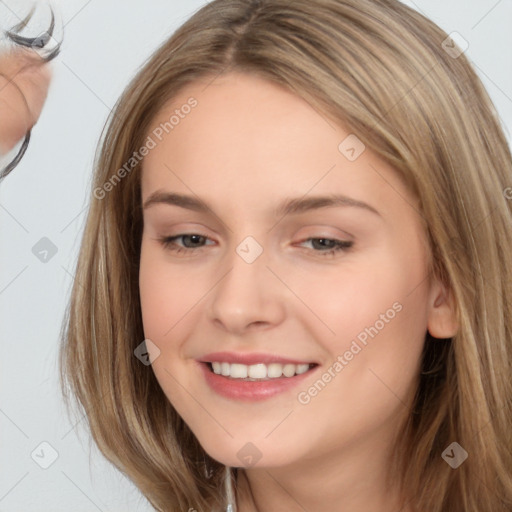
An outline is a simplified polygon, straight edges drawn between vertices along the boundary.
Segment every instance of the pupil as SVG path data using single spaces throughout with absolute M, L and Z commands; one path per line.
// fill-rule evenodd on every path
M 333 241 L 327 239 L 319 238 L 321 239 L 317 239 L 317 243 L 321 244 L 320 245 L 320 247 L 326 248 L 327 247 L 332 247 Z
M 193 240 L 192 241 L 192 244 L 196 244 L 200 242 L 200 239 L 203 237 L 200 235 L 189 235 L 189 239 Z

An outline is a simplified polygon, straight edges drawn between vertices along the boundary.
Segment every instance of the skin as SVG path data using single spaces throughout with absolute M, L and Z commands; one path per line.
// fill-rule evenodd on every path
M 307 102 L 274 84 L 254 76 L 234 72 L 221 77 L 206 87 L 207 80 L 189 85 L 160 112 L 152 126 L 164 122 L 193 95 L 199 103 L 143 160 L 142 203 L 157 190 L 187 194 L 207 200 L 212 212 L 204 214 L 160 202 L 145 208 L 140 268 L 140 289 L 145 336 L 161 350 L 151 367 L 169 400 L 213 458 L 229 466 L 245 467 L 237 452 L 250 440 L 262 454 L 260 461 L 241 472 L 237 499 L 240 511 L 397 511 L 399 495 L 385 480 L 395 431 L 408 412 L 418 377 L 421 353 L 427 328 L 434 337 L 451 337 L 457 330 L 451 294 L 427 272 L 428 251 L 416 201 L 392 169 L 367 149 L 352 163 L 337 148 L 350 132 L 317 113 Z M 298 388 L 260 402 L 250 403 L 220 397 L 209 388 L 194 359 L 218 350 L 271 353 L 319 363 L 321 367 Z M 298 402 L 297 393 L 308 389 L 347 349 L 358 334 L 376 322 L 397 300 L 403 308 L 306 406 Z M 273 211 L 284 198 L 332 194 L 343 194 L 373 206 L 380 214 L 355 207 L 329 207 L 278 218 Z M 249 235 L 257 240 L 264 252 L 250 265 L 235 252 L 238 245 Z M 352 249 L 323 257 L 326 247 L 307 239 L 322 238 L 354 241 Z M 177 239 L 176 246 L 200 247 L 179 255 L 158 238 L 193 233 L 205 235 L 208 239 Z
M 10 52 L 0 54 L 0 120 L 0 154 L 5 154 L 13 148 L 37 122 L 46 99 L 51 78 L 51 71 L 49 65 L 42 62 L 39 56 L 29 49 L 18 48 Z

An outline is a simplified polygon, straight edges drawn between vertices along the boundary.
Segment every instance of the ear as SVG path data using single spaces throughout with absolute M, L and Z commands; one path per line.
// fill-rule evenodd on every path
M 432 282 L 429 296 L 428 309 L 428 317 L 427 328 L 431 336 L 435 338 L 444 339 L 453 337 L 458 332 L 459 326 L 456 313 L 455 302 L 453 294 L 449 288 L 437 279 Z

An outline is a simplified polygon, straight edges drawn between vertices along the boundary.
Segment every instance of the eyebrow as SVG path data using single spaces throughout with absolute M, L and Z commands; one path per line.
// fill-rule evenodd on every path
M 329 195 L 325 196 L 316 196 L 287 199 L 280 203 L 274 212 L 276 216 L 283 216 L 303 213 L 309 211 L 323 208 L 334 207 L 355 207 L 367 210 L 379 216 L 382 216 L 374 207 L 364 202 L 342 195 Z M 147 198 L 143 205 L 144 210 L 156 204 L 163 204 L 172 205 L 202 213 L 207 213 L 213 211 L 207 202 L 192 196 L 162 191 L 156 191 Z

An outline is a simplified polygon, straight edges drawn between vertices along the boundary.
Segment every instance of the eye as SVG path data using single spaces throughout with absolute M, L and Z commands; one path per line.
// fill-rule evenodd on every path
M 312 242 L 313 250 L 321 255 L 322 257 L 327 256 L 334 256 L 338 253 L 347 251 L 353 246 L 354 242 L 350 241 L 345 241 L 336 239 L 322 238 L 309 238 L 300 243 Z
M 158 239 L 164 248 L 176 253 L 180 253 L 193 252 L 194 250 L 202 248 L 203 244 L 209 238 L 205 235 L 194 233 L 187 234 L 182 234 L 169 237 L 163 237 Z M 174 241 L 181 239 L 185 247 L 179 245 Z
M 203 249 L 205 242 L 210 239 L 205 235 L 197 233 L 191 233 L 187 234 L 182 234 L 169 237 L 162 237 L 158 239 L 164 248 L 178 254 L 190 252 L 197 252 L 198 249 Z M 313 252 L 318 253 L 322 256 L 333 256 L 337 253 L 349 250 L 353 245 L 353 241 L 345 241 L 336 239 L 322 238 L 309 238 L 300 243 L 312 242 Z M 179 245 L 175 242 L 181 239 L 184 246 Z

